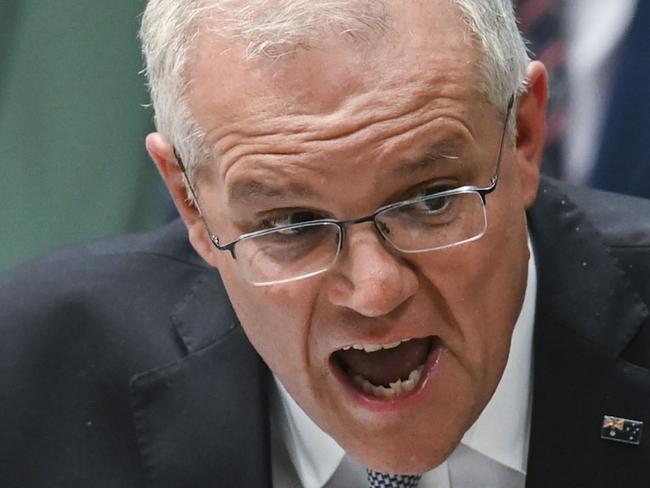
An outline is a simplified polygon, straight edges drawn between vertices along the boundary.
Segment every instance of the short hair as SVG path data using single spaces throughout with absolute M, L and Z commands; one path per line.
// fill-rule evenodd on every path
M 149 0 L 144 13 L 140 33 L 147 77 L 157 130 L 169 140 L 185 163 L 190 179 L 201 162 L 211 158 L 211 148 L 205 147 L 203 131 L 190 112 L 186 96 L 187 81 L 185 73 L 191 50 L 201 27 L 211 18 L 219 20 L 209 26 L 217 35 L 244 41 L 247 46 L 245 58 L 250 59 L 262 56 L 280 56 L 295 49 L 307 47 L 323 34 L 323 25 L 353 37 L 367 37 L 386 31 L 386 0 Z M 504 109 L 510 96 L 523 87 L 526 67 L 529 61 L 527 49 L 516 24 L 511 0 L 446 0 L 459 9 L 470 34 L 476 39 L 484 55 L 483 66 L 483 90 L 489 102 Z

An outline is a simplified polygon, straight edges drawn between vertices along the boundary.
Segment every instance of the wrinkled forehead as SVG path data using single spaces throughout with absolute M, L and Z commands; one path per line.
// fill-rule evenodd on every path
M 480 50 L 464 22 L 460 11 L 448 0 L 411 0 L 396 2 L 383 2 L 386 8 L 381 17 L 381 28 L 370 29 L 366 36 L 357 31 L 349 32 L 334 23 L 325 25 L 303 41 L 280 43 L 266 52 L 253 49 L 256 53 L 251 55 L 251 38 L 244 36 L 226 36 L 219 17 L 203 23 L 192 50 L 188 67 L 188 99 L 191 113 L 202 128 L 209 132 L 215 129 L 216 117 L 222 123 L 240 122 L 249 124 L 262 121 L 268 117 L 334 113 L 354 97 L 356 103 L 363 103 L 365 93 L 375 106 L 381 103 L 395 104 L 407 98 L 435 97 L 437 89 L 448 97 L 473 99 L 480 88 Z M 382 92 L 383 100 L 377 100 L 377 92 Z

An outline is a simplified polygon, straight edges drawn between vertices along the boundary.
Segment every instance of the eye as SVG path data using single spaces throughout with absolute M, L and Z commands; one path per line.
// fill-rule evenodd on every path
M 422 202 L 422 205 L 426 206 L 426 209 L 431 212 L 440 212 L 444 210 L 448 206 L 450 197 L 446 196 L 444 197 L 440 197 L 432 196 L 431 198 L 426 200 Z
M 311 211 L 293 211 L 295 212 L 280 213 L 269 217 L 263 221 L 259 227 L 259 229 L 266 229 L 281 228 L 298 224 L 315 221 L 323 218 L 323 216 Z M 310 228 L 289 228 L 287 229 L 280 229 L 278 233 L 286 235 L 299 235 L 307 231 Z
M 438 196 L 442 193 L 454 188 L 448 185 L 438 186 L 429 187 L 418 193 L 414 198 L 421 201 L 414 203 L 414 208 L 421 212 L 433 215 L 441 213 L 447 210 L 454 195 Z

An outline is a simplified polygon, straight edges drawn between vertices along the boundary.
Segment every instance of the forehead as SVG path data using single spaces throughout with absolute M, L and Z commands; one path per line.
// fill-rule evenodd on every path
M 439 98 L 470 99 L 480 90 L 479 53 L 456 7 L 448 0 L 388 2 L 388 27 L 383 35 L 364 40 L 355 40 L 331 28 L 307 49 L 299 47 L 277 58 L 261 58 L 245 61 L 246 42 L 229 40 L 216 36 L 207 23 L 197 39 L 188 68 L 190 110 L 199 124 L 208 134 L 208 143 L 221 139 L 220 127 L 241 123 L 249 126 L 263 124 L 270 119 L 279 120 L 286 116 L 299 125 L 301 116 L 332 114 L 330 120 L 324 117 L 323 122 L 340 123 L 335 115 L 371 107 L 377 112 L 400 103 L 408 110 L 409 106 L 423 103 L 423 99 Z

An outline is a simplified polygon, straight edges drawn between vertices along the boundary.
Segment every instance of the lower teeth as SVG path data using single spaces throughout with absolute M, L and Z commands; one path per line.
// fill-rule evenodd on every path
M 424 367 L 423 365 L 410 372 L 407 379 L 389 383 L 388 387 L 375 385 L 360 375 L 355 375 L 352 380 L 366 393 L 379 398 L 391 398 L 412 391 L 420 380 Z

